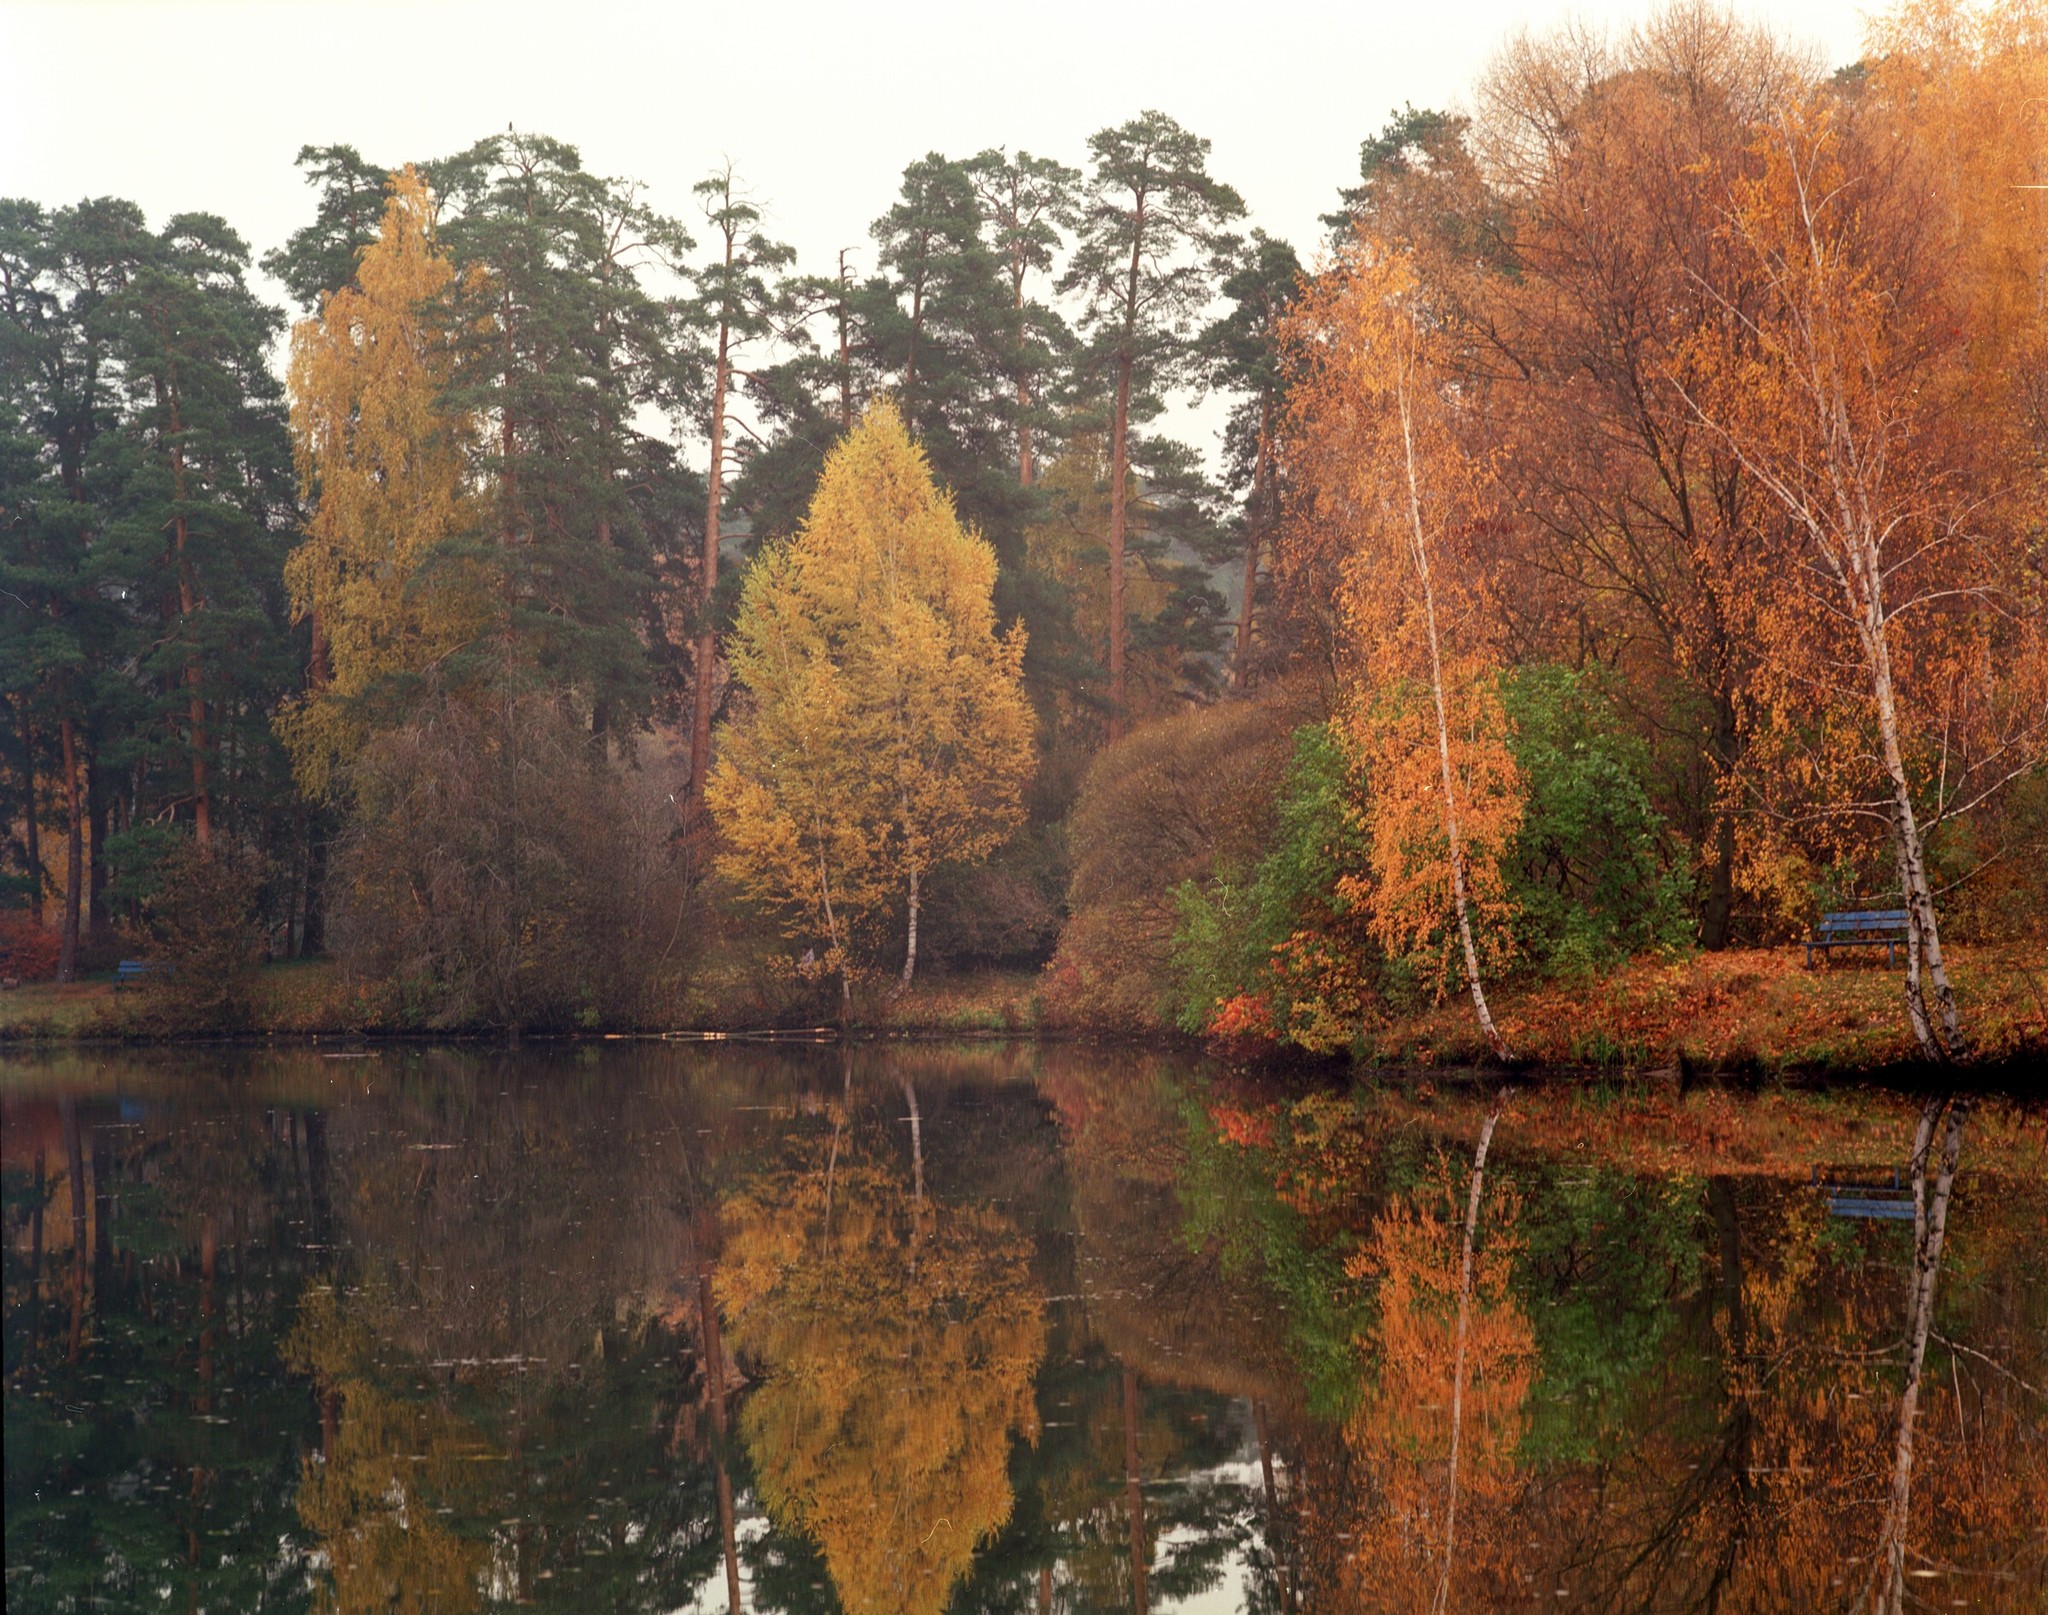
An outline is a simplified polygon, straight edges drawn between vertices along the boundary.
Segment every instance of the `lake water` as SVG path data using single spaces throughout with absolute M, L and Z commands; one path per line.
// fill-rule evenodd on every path
M 1910 1609 L 2048 1610 L 2048 1140 L 2041 1111 L 1988 1102 L 1931 1121 L 1918 1226 L 1912 1172 L 1919 1102 L 1870 1091 L 1815 1096 L 1543 1087 L 1508 1096 L 1471 1192 L 1491 1095 L 1447 1080 L 1338 1091 L 1249 1078 L 1187 1058 L 1070 1046 L 713 1047 L 620 1043 L 517 1050 L 181 1051 L 4 1058 L 6 1608 L 456 1612 L 509 1604 L 574 1611 L 826 1611 L 1846 1610 L 1896 1596 Z M 1930 1312 L 1910 1306 L 1919 1225 L 1943 1229 Z

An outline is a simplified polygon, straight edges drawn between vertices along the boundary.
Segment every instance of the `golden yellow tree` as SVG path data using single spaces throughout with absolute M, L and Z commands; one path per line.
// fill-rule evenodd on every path
M 309 510 L 305 539 L 285 564 L 294 615 L 313 624 L 313 658 L 307 694 L 279 723 L 305 788 L 322 795 L 367 737 L 361 706 L 386 680 L 427 671 L 489 624 L 489 590 L 472 565 L 436 554 L 471 523 L 465 467 L 474 423 L 441 405 L 452 360 L 436 311 L 455 274 L 435 240 L 434 203 L 425 181 L 409 166 L 393 175 L 378 238 L 362 254 L 355 285 L 327 295 L 318 314 L 294 327 L 289 377 L 294 454 Z
M 799 933 L 820 931 L 843 983 L 855 929 L 902 896 L 909 919 L 901 982 L 914 977 L 923 882 L 937 863 L 985 858 L 1022 819 L 1021 792 L 1033 766 L 1032 717 L 1021 688 L 1023 629 L 998 634 L 992 598 L 997 563 L 989 544 L 962 525 L 893 404 L 879 401 L 827 460 L 803 531 L 749 571 L 732 640 L 732 664 L 752 703 L 727 728 L 706 794 L 727 847 L 720 865 L 750 896 L 785 910 Z
M 1028 1243 L 998 1214 L 984 1208 L 938 1206 L 896 1167 L 855 1140 L 835 1138 L 829 1150 L 819 1141 L 726 1200 L 725 1254 L 715 1285 L 733 1344 L 765 1371 L 740 1418 L 763 1500 L 778 1523 L 815 1539 L 848 1615 L 938 1615 L 980 1546 L 1002 1528 L 1014 1505 L 1007 1465 L 1012 1435 L 1037 1436 L 1033 1384 L 1046 1336 Z
M 1339 532 L 1346 556 L 1346 610 L 1360 683 L 1352 708 L 1368 770 L 1373 929 L 1390 951 L 1412 952 L 1440 939 L 1444 967 L 1456 948 L 1482 1033 L 1498 1054 L 1508 1053 L 1485 998 L 1482 961 L 1506 947 L 1507 890 L 1502 867 L 1520 821 L 1522 786 L 1507 741 L 1476 558 L 1469 552 L 1480 504 L 1480 483 L 1455 434 L 1452 399 L 1435 346 L 1441 342 L 1410 254 L 1362 232 L 1309 291 L 1287 327 L 1293 376 L 1288 440 L 1300 523 Z
M 396 1398 L 378 1383 L 373 1332 L 352 1314 L 366 1303 L 329 1286 L 307 1289 L 282 1354 L 289 1367 L 312 1378 L 323 1409 L 322 1453 L 305 1461 L 297 1498 L 298 1515 L 325 1552 L 330 1580 L 321 1582 L 314 1606 L 326 1615 L 366 1615 L 373 1611 L 459 1612 L 481 1607 L 487 1545 L 449 1529 L 439 1504 L 472 1498 L 482 1457 L 491 1456 L 480 1434 L 435 1400 Z M 376 1311 L 383 1299 L 375 1296 L 366 1305 Z

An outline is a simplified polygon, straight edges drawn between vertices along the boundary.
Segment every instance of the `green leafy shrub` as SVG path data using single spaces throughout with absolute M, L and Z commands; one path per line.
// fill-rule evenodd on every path
M 1212 1031 L 1220 1007 L 1241 1000 L 1260 1000 L 1274 1034 L 1319 1053 L 1340 1049 L 1352 1040 L 1377 1001 L 1381 956 L 1365 931 L 1365 830 L 1359 806 L 1357 764 L 1337 726 L 1315 723 L 1294 730 L 1292 755 L 1275 805 L 1270 839 L 1248 874 L 1219 867 L 1206 881 L 1186 880 L 1176 891 L 1179 919 L 1172 956 L 1178 1023 L 1186 1032 Z
M 1612 704 L 1593 678 L 1556 665 L 1532 664 L 1515 668 L 1503 682 L 1503 701 L 1513 726 L 1513 747 L 1528 793 L 1512 865 L 1518 951 L 1546 975 L 1585 976 L 1638 951 L 1684 946 L 1690 936 L 1688 875 L 1682 860 L 1669 855 L 1665 827 L 1643 784 L 1649 761 L 1644 747 L 1616 722 Z

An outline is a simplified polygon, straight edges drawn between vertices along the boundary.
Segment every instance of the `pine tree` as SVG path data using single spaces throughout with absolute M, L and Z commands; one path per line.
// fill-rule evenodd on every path
M 760 210 L 740 190 L 730 164 L 696 184 L 717 256 L 698 267 L 691 315 L 712 348 L 707 431 L 709 459 L 692 674 L 692 704 L 688 817 L 694 823 L 701 815 L 710 768 L 711 729 L 715 703 L 718 639 L 716 612 L 730 399 L 737 358 L 746 347 L 774 333 L 780 297 L 772 278 L 794 261 L 793 250 L 759 232 Z
M 1021 150 L 1013 157 L 1005 150 L 991 149 L 978 154 L 966 167 L 979 197 L 988 241 L 1009 284 L 1011 320 L 1003 365 L 1015 389 L 1018 482 L 1026 488 L 1034 482 L 1036 462 L 1034 437 L 1042 431 L 1048 415 L 1042 402 L 1043 381 L 1071 345 L 1071 336 L 1057 311 L 1027 294 L 1032 275 L 1049 273 L 1062 242 L 1061 231 L 1074 225 L 1080 171 Z
M 26 203 L 4 205 L 8 408 L 5 593 L 25 632 L 0 636 L 0 674 L 12 696 L 31 793 L 40 768 L 66 820 L 62 971 L 75 970 L 87 917 L 103 936 L 116 857 L 126 892 L 138 896 L 175 820 L 208 844 L 225 830 L 254 845 L 276 841 L 286 777 L 269 719 L 292 674 L 278 569 L 294 516 L 277 387 L 266 362 L 276 316 L 248 292 L 246 249 L 217 218 L 184 215 L 154 234 L 133 205 L 103 198 L 49 214 Z
M 281 321 L 245 286 L 248 252 L 238 236 L 215 216 L 192 214 L 171 219 L 108 308 L 128 406 L 120 441 L 118 513 L 108 527 L 112 558 L 159 603 L 164 623 L 142 665 L 161 679 L 151 718 L 161 755 L 184 775 L 194 837 L 203 848 L 214 837 L 216 796 L 254 754 L 275 757 L 267 694 L 253 699 L 250 683 L 274 693 L 289 674 L 269 658 L 282 658 L 280 572 L 294 510 L 281 388 L 268 365 L 268 350 Z
M 1244 211 L 1239 195 L 1207 173 L 1209 144 L 1159 112 L 1146 112 L 1128 123 L 1098 132 L 1089 140 L 1094 166 L 1077 242 L 1060 289 L 1083 295 L 1087 369 L 1110 400 L 1109 638 L 1110 735 L 1120 738 L 1127 719 L 1125 583 L 1133 425 L 1160 412 L 1159 391 L 1186 374 L 1193 360 L 1193 325 L 1214 292 L 1214 257 L 1223 244 L 1221 230 Z
M 324 296 L 353 286 L 360 256 L 379 236 L 385 215 L 390 170 L 364 160 L 357 148 L 349 145 L 307 146 L 300 149 L 295 162 L 319 194 L 314 221 L 291 234 L 285 246 L 263 255 L 263 269 L 284 283 L 300 307 L 316 313 Z
M 646 571 L 647 547 L 621 476 L 639 438 L 634 419 L 641 406 L 686 405 L 694 384 L 678 307 L 646 291 L 643 271 L 679 267 L 690 240 L 679 226 L 644 207 L 633 186 L 587 173 L 575 148 L 543 136 L 510 132 L 425 170 L 444 207 L 441 239 L 457 267 L 457 360 L 447 403 L 487 421 L 477 473 L 488 486 L 491 510 L 484 535 L 504 580 L 498 660 L 513 677 L 538 678 L 575 690 L 599 729 L 644 715 L 653 692 L 641 637 L 652 586 Z
M 1274 443 L 1285 403 L 1282 330 L 1300 287 L 1303 270 L 1292 247 L 1258 229 L 1238 251 L 1220 289 L 1234 307 L 1204 332 L 1203 345 L 1213 383 L 1240 396 L 1226 427 L 1226 452 L 1232 486 L 1245 491 L 1242 592 L 1231 679 L 1240 689 L 1249 684 L 1258 574 L 1263 545 L 1276 526 L 1281 503 Z

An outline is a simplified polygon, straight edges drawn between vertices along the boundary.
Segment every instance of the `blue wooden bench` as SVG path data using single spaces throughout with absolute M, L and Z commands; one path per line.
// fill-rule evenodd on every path
M 1874 1220 L 1914 1220 L 1917 1211 L 1910 1189 L 1869 1185 L 1841 1185 L 1829 1188 L 1826 1193 L 1828 1214 L 1838 1217 Z
M 125 986 L 140 986 L 155 967 L 150 962 L 130 959 L 122 961 L 117 965 L 114 983 L 117 996 Z
M 1900 1174 L 1895 1168 L 1889 1183 L 1824 1181 L 1821 1167 L 1814 1168 L 1814 1188 L 1822 1195 L 1828 1215 L 1850 1219 L 1912 1221 L 1917 1214 L 1912 1188 L 1900 1182 Z
M 1813 936 L 1805 942 L 1807 966 L 1811 966 L 1815 949 L 1882 945 L 1886 948 L 1888 965 L 1895 963 L 1895 948 L 1907 940 L 1907 911 L 1901 909 L 1880 911 L 1853 911 L 1824 913 L 1816 925 Z

